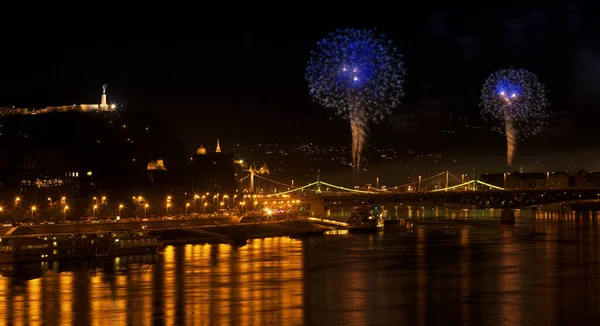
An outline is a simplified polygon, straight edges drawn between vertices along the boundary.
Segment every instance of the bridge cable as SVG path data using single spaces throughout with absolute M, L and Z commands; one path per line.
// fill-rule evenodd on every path
M 280 196 L 281 195 L 287 194 L 293 192 L 302 190 L 309 187 L 313 186 L 317 184 L 317 182 L 313 182 L 302 187 L 297 188 L 282 192 L 274 194 L 266 195 L 266 197 Z
M 284 186 L 285 186 L 289 188 L 297 188 L 290 185 L 286 184 L 273 180 L 266 178 L 257 174 L 254 174 L 254 176 L 267 181 L 270 182 Z
M 370 194 L 374 194 L 377 192 L 370 191 L 366 191 L 354 189 L 347 188 L 339 186 L 338 186 L 321 181 L 321 184 L 334 188 L 341 190 L 353 192 L 364 193 Z

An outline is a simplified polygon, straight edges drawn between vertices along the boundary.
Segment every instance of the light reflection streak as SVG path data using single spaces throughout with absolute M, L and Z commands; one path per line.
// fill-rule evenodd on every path
M 0 276 L 0 316 L 4 316 L 6 318 L 0 318 L 0 326 L 4 326 L 8 324 L 11 319 L 11 317 L 9 312 L 13 309 L 8 305 L 9 299 L 8 300 L 10 289 L 9 287 L 10 283 L 10 278 Z
M 424 227 L 418 227 L 416 234 L 416 244 L 415 248 L 417 259 L 416 291 L 417 305 L 417 324 L 420 326 L 426 326 L 426 315 L 427 311 L 426 306 L 427 302 L 426 297 L 427 290 L 426 263 L 426 253 L 425 244 L 426 240 Z
M 153 270 L 154 266 L 150 265 L 144 265 L 142 268 L 142 276 L 141 281 L 139 286 L 144 288 L 141 294 L 141 307 L 137 307 L 142 311 L 142 320 L 144 325 L 150 325 L 152 322 L 152 297 L 155 295 L 153 289 L 152 284 L 152 280 Z
M 60 310 L 59 306 L 60 304 L 58 274 L 51 270 L 46 272 L 44 277 L 40 279 L 41 283 L 40 290 L 41 288 L 41 297 L 46 299 L 41 302 L 42 307 L 41 310 L 41 319 L 44 324 L 58 324 L 59 322 L 58 318 Z
M 231 301 L 230 292 L 228 288 L 231 284 L 230 275 L 230 270 L 231 266 L 230 263 L 231 245 L 219 244 L 219 265 L 217 271 L 219 278 L 219 286 L 218 299 L 221 303 L 218 315 L 220 320 L 227 324 L 231 324 L 230 315 Z
M 166 324 L 169 325 L 175 325 L 175 299 L 176 301 L 175 284 L 176 279 L 175 270 L 175 247 L 171 246 L 166 246 L 164 253 L 164 274 L 163 278 L 164 284 L 164 289 L 163 291 L 164 295 L 165 309 L 164 309 Z
M 127 279 L 127 275 L 117 275 L 116 278 L 115 301 L 113 306 L 111 308 L 111 325 L 123 325 L 127 324 L 127 314 L 122 312 L 127 310 L 127 292 L 128 286 Z
M 73 277 L 72 273 L 64 273 L 59 275 L 58 279 L 59 281 L 59 286 L 60 308 L 60 318 L 61 324 L 73 324 L 73 319 L 72 315 L 73 305 L 72 306 L 73 298 Z
M 27 290 L 27 304 L 29 307 L 28 316 L 28 320 L 27 324 L 32 326 L 42 324 L 40 319 L 41 315 L 41 279 L 38 278 L 28 281 L 26 286 Z
M 499 290 L 501 305 L 500 304 L 501 315 L 506 325 L 517 325 L 521 324 L 522 317 L 520 308 L 521 306 L 521 285 L 522 263 L 520 260 L 518 244 L 514 241 L 515 233 L 514 227 L 504 227 L 501 231 L 501 241 L 499 269 Z
M 466 325 L 470 324 L 470 320 L 469 316 L 470 312 L 470 307 L 466 302 L 471 295 L 471 285 L 470 287 L 471 278 L 470 272 L 471 264 L 470 233 L 468 227 L 463 226 L 460 231 L 460 244 L 462 248 L 459 265 L 460 271 L 460 291 L 461 295 L 460 304 L 461 325 Z

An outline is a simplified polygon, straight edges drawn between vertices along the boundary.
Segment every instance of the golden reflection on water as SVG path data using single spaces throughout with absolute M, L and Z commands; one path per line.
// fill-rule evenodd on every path
M 417 305 L 417 324 L 420 326 L 426 325 L 427 301 L 427 280 L 426 246 L 425 241 L 426 243 L 425 229 L 422 227 L 418 227 L 416 234 L 416 245 L 415 247 L 417 259 L 416 265 L 417 271 L 416 279 L 417 287 L 416 291 Z
M 29 281 L 27 288 L 27 304 L 29 305 L 28 314 L 28 325 L 40 325 L 41 313 L 41 308 L 40 310 L 41 302 L 40 298 L 41 296 L 41 280 L 40 278 Z
M 253 240 L 246 246 L 238 248 L 227 245 L 186 245 L 182 251 L 175 247 L 166 247 L 164 256 L 165 302 L 165 320 L 167 325 L 181 324 L 192 325 L 233 324 L 255 325 L 296 323 L 301 320 L 302 292 L 302 250 L 300 241 L 284 238 L 266 238 L 268 239 Z M 181 252 L 183 257 L 176 256 Z M 181 273 L 176 270 L 181 267 Z
M 59 320 L 64 324 L 72 324 L 73 322 L 72 316 L 73 286 L 73 277 L 72 273 L 65 273 L 61 275 L 58 275 L 59 289 L 59 293 L 57 302 L 60 302 L 60 311 Z
M 468 325 L 469 323 L 470 306 L 465 302 L 471 295 L 471 288 L 470 284 L 471 280 L 470 273 L 471 263 L 470 234 L 468 226 L 463 226 L 460 230 L 460 244 L 462 248 L 462 252 L 460 256 L 459 268 L 460 282 L 460 311 L 461 315 L 460 322 L 464 325 Z
M 164 283 L 164 299 L 165 305 L 164 309 L 165 319 L 167 325 L 174 325 L 175 303 L 175 282 L 177 278 L 175 274 L 175 247 L 171 246 L 167 246 L 164 251 L 164 275 L 163 279 Z M 180 278 L 185 278 L 182 274 Z
M 505 325 L 520 325 L 523 317 L 520 309 L 521 305 L 521 285 L 523 264 L 519 250 L 519 246 L 515 238 L 515 233 L 513 227 L 506 227 L 501 230 L 501 252 L 499 268 L 500 272 L 499 277 L 499 289 L 500 299 L 504 304 L 500 305 L 502 318 Z
M 13 309 L 8 305 L 9 301 L 8 297 L 10 289 L 9 288 L 10 282 L 9 278 L 0 277 L 0 316 L 5 316 L 5 318 L 0 318 L 0 326 L 4 326 L 8 324 L 7 320 L 10 320 L 10 313 Z
M 389 233 L 374 235 L 341 235 L 310 238 L 301 241 L 282 237 L 252 240 L 246 246 L 202 245 L 168 246 L 150 263 L 125 257 L 112 259 L 103 264 L 87 262 L 78 267 L 59 268 L 58 264 L 35 265 L 17 270 L 3 269 L 0 279 L 0 325 L 145 325 L 154 324 L 177 325 L 290 325 L 319 323 L 346 324 L 382 323 L 414 325 L 447 324 L 540 325 L 585 324 L 585 314 L 598 314 L 600 292 L 600 264 L 597 214 L 558 214 L 521 212 L 521 217 L 516 226 L 504 226 L 494 223 L 417 223 L 413 234 Z
M 251 240 L 248 245 L 239 248 L 228 245 L 205 245 L 167 246 L 155 264 L 125 263 L 128 257 L 116 258 L 101 267 L 86 267 L 59 272 L 57 266 L 42 271 L 41 277 L 25 280 L 14 279 L 10 275 L 0 277 L 0 325 L 148 325 L 158 322 L 167 325 L 194 325 L 239 324 L 250 325 L 281 324 L 292 325 L 302 323 L 303 287 L 303 250 L 301 241 L 285 238 L 270 238 L 259 240 Z M 34 264 L 30 269 L 39 271 L 39 265 Z

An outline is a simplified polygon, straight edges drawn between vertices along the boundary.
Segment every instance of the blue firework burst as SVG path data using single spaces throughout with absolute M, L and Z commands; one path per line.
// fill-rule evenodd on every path
M 356 29 L 341 29 L 336 31 L 317 43 L 316 49 L 312 51 L 306 67 L 306 78 L 308 82 L 310 95 L 319 103 L 325 107 L 334 109 L 337 114 L 349 119 L 351 110 L 361 110 L 367 120 L 378 121 L 383 119 L 391 113 L 391 109 L 398 104 L 403 94 L 404 69 L 401 54 L 384 35 L 376 34 L 374 30 Z
M 494 130 L 506 135 L 506 123 L 511 122 L 516 133 L 515 138 L 522 139 L 539 133 L 547 123 L 549 103 L 547 99 L 544 85 L 540 83 L 534 74 L 524 69 L 510 69 L 502 69 L 495 72 L 486 80 L 481 93 L 481 113 L 484 119 L 495 123 Z

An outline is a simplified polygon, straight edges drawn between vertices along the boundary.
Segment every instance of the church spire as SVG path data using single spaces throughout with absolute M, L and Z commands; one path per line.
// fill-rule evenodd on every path
M 217 153 L 221 153 L 220 145 L 219 143 L 219 139 L 217 139 L 217 143 L 216 150 L 215 152 Z

